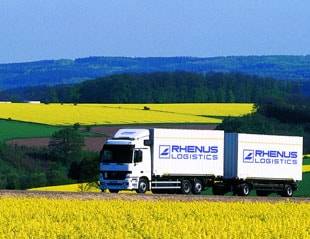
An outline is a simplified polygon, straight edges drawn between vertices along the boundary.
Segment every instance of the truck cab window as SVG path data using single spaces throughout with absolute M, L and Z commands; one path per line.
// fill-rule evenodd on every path
M 108 150 L 104 150 L 106 151 L 103 151 L 103 161 L 111 161 L 112 159 L 112 152 Z
M 107 145 L 104 145 L 101 158 L 102 162 L 109 163 L 132 163 L 133 157 L 133 150 L 134 146 L 132 145 L 111 145 L 105 144 Z

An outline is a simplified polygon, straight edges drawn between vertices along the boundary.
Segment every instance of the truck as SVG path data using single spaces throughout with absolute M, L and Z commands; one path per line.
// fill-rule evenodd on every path
M 150 129 L 121 129 L 117 131 L 113 138 L 107 140 L 100 153 L 100 189 L 104 191 L 108 190 L 112 193 L 117 193 L 122 190 L 134 190 L 139 193 L 150 191 L 154 193 L 166 193 L 199 194 L 205 189 L 210 187 L 215 195 L 223 195 L 228 192 L 238 195 L 247 196 L 251 190 L 256 190 L 257 195 L 263 196 L 276 191 L 283 196 L 291 196 L 297 188 L 297 182 L 302 179 L 302 137 L 280 136 L 245 134 L 229 133 L 219 130 L 162 129 L 158 128 Z
M 224 177 L 213 185 L 213 194 L 222 195 L 229 191 L 236 195 L 246 196 L 255 188 L 257 196 L 266 196 L 272 193 L 277 193 L 282 196 L 291 197 L 297 188 L 297 182 L 302 180 L 303 139 L 303 137 L 267 135 L 249 134 L 235 133 L 225 133 L 224 152 Z

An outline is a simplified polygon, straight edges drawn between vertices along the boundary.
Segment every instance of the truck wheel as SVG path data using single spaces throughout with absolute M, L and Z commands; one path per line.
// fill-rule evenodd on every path
M 259 196 L 267 196 L 271 193 L 268 191 L 260 190 L 256 190 L 256 195 Z
M 293 193 L 293 189 L 291 185 L 285 185 L 284 189 L 281 195 L 281 196 L 286 197 L 292 197 Z
M 238 195 L 241 196 L 248 196 L 250 192 L 250 186 L 246 183 L 241 184 L 239 186 Z
M 119 191 L 120 190 L 110 189 L 109 188 L 109 192 L 112 193 L 118 193 Z
M 194 182 L 192 190 L 194 194 L 200 194 L 203 188 L 203 186 L 201 180 L 197 179 L 194 181 Z
M 190 194 L 191 192 L 192 186 L 190 181 L 188 180 L 183 180 L 181 183 L 181 193 L 184 194 Z
M 145 193 L 148 189 L 148 183 L 146 179 L 142 178 L 139 180 L 138 189 L 135 191 L 138 193 Z

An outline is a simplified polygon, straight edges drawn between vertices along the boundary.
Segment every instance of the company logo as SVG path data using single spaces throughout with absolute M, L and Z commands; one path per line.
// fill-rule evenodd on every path
M 170 157 L 170 146 L 168 145 L 160 145 L 159 148 L 159 158 L 164 158 L 166 159 Z
M 244 150 L 243 153 L 243 162 L 246 163 L 253 163 L 254 159 L 254 150 Z
M 244 150 L 243 151 L 243 163 L 250 163 L 271 164 L 292 164 L 296 165 L 297 163 L 298 153 L 295 151 L 288 151 L 268 150 L 257 150 L 259 149 L 252 150 L 246 149 Z
M 212 145 L 208 146 L 202 145 L 203 146 L 185 145 L 159 145 L 159 158 L 166 159 L 179 159 L 200 160 L 217 160 L 218 158 L 218 152 L 219 154 L 218 146 Z

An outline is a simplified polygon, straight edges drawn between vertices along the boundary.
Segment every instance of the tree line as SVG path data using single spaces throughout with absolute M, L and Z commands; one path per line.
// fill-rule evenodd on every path
M 28 100 L 39 100 L 46 103 L 181 103 L 210 102 L 254 102 L 259 103 L 264 101 L 271 96 L 279 99 L 302 94 L 302 89 L 301 84 L 297 82 L 276 80 L 269 78 L 264 78 L 236 73 L 214 73 L 200 74 L 185 72 L 156 72 L 158 73 L 138 74 L 123 74 L 110 76 L 87 81 L 79 84 L 70 85 L 46 86 L 23 88 L 0 92 L 0 100 L 6 100 L 18 102 Z

